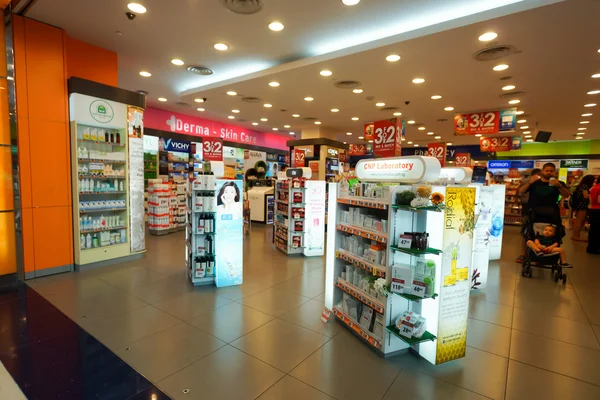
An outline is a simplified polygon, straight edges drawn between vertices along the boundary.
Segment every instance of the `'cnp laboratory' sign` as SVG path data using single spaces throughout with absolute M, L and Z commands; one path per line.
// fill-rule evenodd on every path
M 431 181 L 436 181 L 440 176 L 441 167 L 439 162 L 436 158 L 430 157 L 415 156 L 413 157 L 394 157 L 388 158 L 360 160 L 356 166 L 356 174 L 359 179 L 364 181 L 379 182 L 392 182 L 413 183 Z
M 441 169 L 440 178 L 451 180 L 455 183 L 460 183 L 462 184 L 471 183 L 473 172 L 472 168 L 462 167 L 447 167 Z

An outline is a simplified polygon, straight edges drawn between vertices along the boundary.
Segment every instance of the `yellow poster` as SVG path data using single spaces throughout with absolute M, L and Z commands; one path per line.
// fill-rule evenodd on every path
M 466 341 L 470 287 L 469 280 L 472 258 L 473 244 L 475 198 L 476 192 L 474 188 L 456 187 L 448 187 L 446 191 L 446 209 L 444 215 L 444 228 L 442 266 L 443 279 L 440 297 L 440 307 L 436 353 L 436 364 L 439 364 L 464 357 L 466 350 Z

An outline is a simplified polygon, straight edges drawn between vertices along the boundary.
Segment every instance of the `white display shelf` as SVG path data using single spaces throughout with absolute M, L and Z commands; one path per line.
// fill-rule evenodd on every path
M 368 294 L 358 288 L 352 284 L 341 278 L 338 278 L 336 282 L 336 286 L 345 292 L 372 308 L 377 312 L 381 314 L 385 313 L 385 304 Z
M 352 330 L 361 337 L 365 341 L 376 349 L 380 350 L 382 347 L 382 340 L 369 331 L 364 329 L 358 322 L 337 308 L 333 307 L 333 313 L 338 319 Z
M 347 224 L 339 223 L 336 225 L 338 231 L 340 231 L 354 235 L 360 236 L 367 239 L 374 240 L 382 244 L 387 244 L 388 236 L 383 232 L 370 230 L 365 228 Z
M 375 276 L 386 278 L 387 267 L 377 264 L 371 263 L 365 260 L 360 257 L 342 249 L 338 249 L 336 253 L 336 257 L 349 263 L 365 270 L 371 274 Z
M 337 201 L 342 204 L 349 204 L 349 205 L 386 210 L 388 209 L 389 202 L 384 200 L 367 198 L 368 197 L 340 197 Z

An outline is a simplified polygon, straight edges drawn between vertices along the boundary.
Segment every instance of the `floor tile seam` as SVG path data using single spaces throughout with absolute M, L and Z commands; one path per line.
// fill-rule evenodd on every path
M 112 315 L 101 314 L 98 318 L 98 321 L 92 322 L 93 323 L 99 322 L 100 320 L 104 320 L 114 318 L 129 313 L 139 310 L 144 307 L 149 306 L 149 304 L 145 303 L 143 305 L 137 306 L 133 308 L 124 310 L 123 309 L 119 309 L 119 310 L 116 314 Z M 90 318 L 90 317 L 86 315 L 82 315 L 81 319 Z M 80 323 L 76 321 L 78 320 L 72 320 L 78 325 L 83 328 Z M 61 310 L 60 311 L 64 313 L 63 314 L 67 315 L 67 317 L 71 318 L 68 314 Z
M 525 362 L 511 358 L 509 361 L 514 362 L 531 367 L 548 372 L 562 376 L 571 379 L 587 384 L 597 387 L 600 387 L 600 384 L 591 382 L 575 377 L 567 375 L 563 373 L 552 370 L 535 365 Z
M 506 370 L 506 374 L 504 382 L 504 394 L 503 398 L 506 399 L 507 395 L 508 385 L 509 373 L 510 357 L 512 342 L 512 331 L 514 323 L 512 322 L 514 321 L 515 309 L 514 305 L 516 298 L 517 294 L 516 293 L 516 288 L 513 294 L 513 306 L 511 310 L 511 328 L 510 326 L 511 332 L 509 333 L 508 354 L 508 358 Z M 515 277 L 515 285 L 516 283 L 516 275 Z
M 465 346 L 468 348 L 470 348 L 495 356 L 508 360 L 509 358 L 508 356 L 504 356 L 487 350 L 481 349 L 477 347 L 470 345 Z M 510 353 L 510 349 L 509 347 L 509 351 Z
M 278 383 L 284 379 L 289 374 L 284 374 L 281 378 L 277 380 L 265 390 L 258 395 L 259 396 L 254 397 L 254 400 L 256 400 L 260 398 L 261 396 L 267 392 L 272 388 Z
M 583 349 L 588 350 L 589 350 L 600 353 L 600 347 L 596 349 L 582 345 L 570 342 L 568 342 L 564 340 L 551 337 L 541 334 L 529 332 L 522 329 L 512 328 L 510 329 L 530 335 L 534 336 L 538 336 L 547 339 L 553 340 L 570 345 L 576 346 Z M 512 334 L 511 336 L 511 341 L 512 339 Z M 593 332 L 593 328 L 591 328 L 592 330 Z
M 402 372 L 403 370 L 404 372 L 405 367 L 401 367 L 400 369 L 394 378 L 391 382 L 386 390 L 383 394 L 380 400 L 383 400 Z
M 291 324 L 302 328 L 329 338 L 331 339 L 336 336 L 339 332 L 333 335 L 334 336 L 329 336 L 317 331 L 310 328 L 304 326 L 298 323 L 291 321 L 286 320 L 282 318 L 282 316 L 291 311 L 294 311 L 292 310 L 289 311 L 283 314 L 279 317 L 275 317 L 275 319 L 280 319 L 280 320 Z
M 266 314 L 275 318 L 279 318 L 286 313 L 292 310 L 293 310 L 293 308 L 284 312 L 279 315 L 274 315 L 258 309 L 249 305 L 242 303 L 239 301 L 234 301 L 237 303 L 250 308 L 256 311 L 258 311 L 264 314 Z M 295 307 L 298 307 L 305 304 L 311 300 L 313 299 L 311 299 L 303 296 L 297 295 L 307 300 Z
M 507 326 L 492 322 L 487 321 L 477 318 L 474 317 L 469 315 L 468 318 L 468 319 L 472 319 L 477 321 L 486 323 L 501 327 L 509 329 L 511 329 L 511 327 L 508 327 Z M 511 321 L 511 325 L 512 327 L 512 319 Z
M 574 285 L 573 286 L 573 291 L 575 292 L 575 296 L 576 296 L 582 308 L 587 320 L 591 327 L 592 324 L 588 314 L 585 308 L 582 303 L 578 293 L 577 292 Z M 599 339 L 597 335 L 596 337 L 597 341 L 600 346 L 600 337 Z M 594 333 L 595 335 L 595 331 L 592 326 L 592 330 Z
M 264 326 L 269 323 L 273 321 L 278 318 L 269 315 L 271 314 L 265 314 L 272 318 L 274 318 L 269 321 L 249 331 L 234 339 L 230 341 L 227 341 L 220 338 L 211 333 L 204 330 L 189 323 L 189 320 L 183 322 L 196 329 L 197 329 L 202 332 L 205 333 L 210 336 L 215 338 L 224 343 L 230 345 L 234 342 Z M 254 310 L 257 311 L 259 310 Z
M 563 316 L 552 314 L 546 314 L 549 315 L 552 317 L 556 317 L 566 319 L 572 321 L 583 323 L 587 323 L 585 322 L 587 321 L 576 320 L 578 319 L 567 318 Z M 530 312 L 534 311 L 538 311 L 540 310 L 529 309 L 517 306 L 512 307 L 515 308 L 519 308 L 517 309 Z M 585 315 L 585 312 L 582 307 L 582 309 Z M 586 314 L 586 319 L 588 319 L 587 315 Z M 512 320 L 511 322 L 511 328 L 512 326 Z M 589 321 L 587 322 L 588 324 L 589 322 Z
M 289 373 L 285 371 L 253 355 L 237 347 L 232 344 L 226 344 L 229 346 L 233 348 L 238 351 L 239 351 L 252 358 L 275 369 L 283 374 L 284 374 L 284 376 L 288 374 Z M 296 364 L 290 371 L 290 372 L 295 368 L 298 366 Z

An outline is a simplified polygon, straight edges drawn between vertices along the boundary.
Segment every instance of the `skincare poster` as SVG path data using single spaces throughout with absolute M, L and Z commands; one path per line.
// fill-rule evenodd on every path
M 501 257 L 502 243 L 504 224 L 505 196 L 506 187 L 504 184 L 490 185 L 493 191 L 492 215 L 490 232 L 489 255 L 489 260 L 499 260 Z
M 487 285 L 487 281 L 489 262 L 489 247 L 492 216 L 493 192 L 493 188 L 489 186 L 479 186 L 477 189 L 478 193 L 478 197 L 476 209 L 478 215 L 475 226 L 473 257 L 473 263 L 471 275 L 471 290 L 483 290 Z
M 243 184 L 241 180 L 217 180 L 217 186 L 216 190 L 217 198 L 216 231 L 215 239 L 216 243 L 215 247 L 216 255 L 216 287 L 222 287 L 242 284 L 243 280 L 243 192 Z
M 130 247 L 132 253 L 140 252 L 145 250 L 145 223 L 144 219 L 145 215 L 144 200 L 144 157 L 143 138 L 129 137 L 129 183 L 130 221 Z
M 465 356 L 470 286 L 470 273 L 473 254 L 473 242 L 475 226 L 475 188 L 455 187 L 449 186 L 446 191 L 446 209 L 444 213 L 444 224 L 442 266 L 443 281 L 439 298 L 440 304 L 436 353 L 436 364 L 444 363 Z
M 305 231 L 306 229 L 304 256 L 324 256 L 324 239 L 325 233 L 324 229 L 325 221 L 325 213 L 326 183 L 323 181 L 306 181 L 305 200 L 306 205 L 305 214 Z

